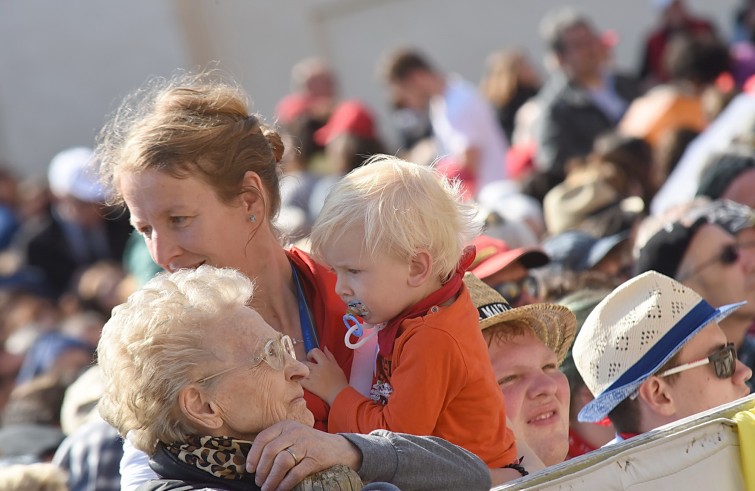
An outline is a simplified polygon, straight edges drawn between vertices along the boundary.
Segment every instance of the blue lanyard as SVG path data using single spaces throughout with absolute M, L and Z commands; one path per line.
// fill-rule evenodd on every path
M 298 307 L 303 341 L 305 346 L 305 351 L 308 352 L 314 348 L 319 347 L 319 343 L 312 319 L 311 313 L 303 293 L 297 271 L 292 262 L 292 271 L 297 290 Z

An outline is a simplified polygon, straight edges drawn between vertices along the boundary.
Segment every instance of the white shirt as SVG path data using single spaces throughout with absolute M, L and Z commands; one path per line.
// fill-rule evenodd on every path
M 477 189 L 481 189 L 486 184 L 506 178 L 505 159 L 507 148 L 506 138 L 495 116 L 493 109 L 479 94 L 474 86 L 457 77 L 448 77 L 444 94 L 431 100 L 430 114 L 433 130 L 441 149 L 441 154 L 452 157 L 461 155 L 470 148 L 478 149 L 480 156 L 477 172 Z

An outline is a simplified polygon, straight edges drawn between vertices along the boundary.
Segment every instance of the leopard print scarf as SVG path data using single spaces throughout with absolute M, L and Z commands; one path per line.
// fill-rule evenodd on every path
M 228 437 L 196 436 L 190 436 L 185 443 L 174 443 L 165 445 L 166 449 L 180 460 L 188 465 L 193 466 L 217 477 L 225 479 L 239 480 L 248 474 L 245 467 L 246 458 L 251 448 L 251 442 Z

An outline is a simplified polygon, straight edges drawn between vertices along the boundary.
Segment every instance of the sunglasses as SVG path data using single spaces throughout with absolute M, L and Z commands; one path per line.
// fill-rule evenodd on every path
M 665 377 L 677 373 L 708 364 L 713 363 L 716 376 L 721 379 L 726 379 L 731 377 L 734 373 L 736 366 L 736 352 L 733 343 L 728 343 L 719 350 L 707 357 L 703 359 L 674 367 L 659 374 L 656 376 Z
M 538 298 L 539 288 L 537 280 L 531 276 L 527 276 L 519 280 L 503 282 L 493 287 L 494 289 L 506 299 L 509 304 L 513 305 L 520 300 L 520 299 L 525 291 L 534 298 Z
M 239 365 L 233 366 L 211 375 L 196 380 L 195 383 L 202 383 L 225 374 L 235 369 L 244 367 L 253 368 L 264 362 L 274 370 L 281 370 L 286 364 L 286 355 L 296 360 L 296 355 L 293 342 L 289 336 L 284 335 L 279 338 L 268 340 L 260 353 L 252 357 L 249 364 Z
M 718 255 L 700 264 L 690 272 L 679 279 L 679 281 L 683 281 L 697 275 L 707 268 L 715 264 L 719 263 L 725 266 L 731 265 L 737 262 L 740 258 L 739 245 L 735 244 L 727 244 Z

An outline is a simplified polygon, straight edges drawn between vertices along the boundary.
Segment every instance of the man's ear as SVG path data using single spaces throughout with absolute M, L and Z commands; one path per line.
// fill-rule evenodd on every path
M 640 396 L 651 411 L 658 415 L 666 417 L 671 417 L 676 413 L 675 400 L 671 392 L 669 384 L 662 378 L 655 376 L 651 376 L 643 383 L 638 390 Z
M 209 429 L 217 429 L 223 425 L 223 421 L 217 404 L 203 391 L 197 385 L 193 384 L 180 391 L 179 396 L 179 405 L 182 412 L 189 421 L 192 426 Z
M 410 259 L 409 270 L 409 285 L 414 287 L 423 285 L 428 279 L 430 279 L 433 273 L 432 268 L 432 259 L 428 251 L 419 251 Z

